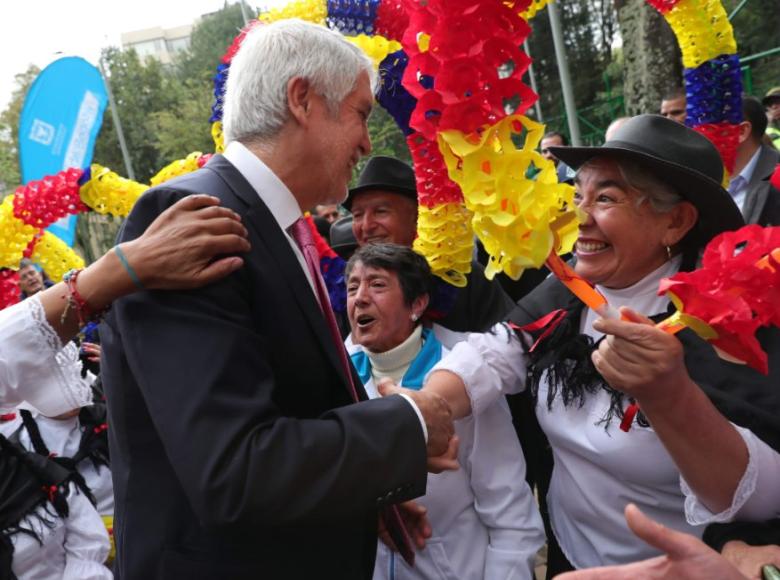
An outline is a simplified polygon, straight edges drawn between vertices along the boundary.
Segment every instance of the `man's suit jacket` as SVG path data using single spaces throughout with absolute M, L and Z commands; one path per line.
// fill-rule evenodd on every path
M 763 226 L 773 226 L 780 225 L 780 192 L 768 182 L 780 161 L 780 154 L 768 147 L 761 145 L 759 157 L 748 186 L 743 208 L 743 215 L 747 224 L 759 224 Z
M 265 578 L 370 578 L 374 560 L 378 507 L 419 496 L 426 491 L 426 455 L 423 434 L 416 412 L 399 396 L 353 405 L 335 346 L 307 278 L 279 225 L 246 180 L 224 157 L 216 156 L 201 170 L 149 191 L 140 198 L 119 236 L 121 240 L 135 239 L 162 210 L 181 197 L 198 191 L 213 194 L 241 215 L 252 247 L 241 270 L 198 291 L 144 291 L 115 302 L 102 330 L 104 382 L 108 401 L 112 466 L 116 503 L 117 577 L 130 579 Z

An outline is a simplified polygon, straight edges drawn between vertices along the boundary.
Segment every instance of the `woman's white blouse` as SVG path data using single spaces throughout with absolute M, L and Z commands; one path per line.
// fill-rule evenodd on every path
M 600 420 L 606 415 L 610 402 L 607 392 L 588 395 L 582 407 L 564 407 L 559 397 L 547 408 L 547 385 L 543 379 L 539 392 L 537 417 L 551 444 L 555 461 L 551 484 L 547 499 L 553 530 L 567 559 L 578 568 L 627 563 L 655 556 L 659 553 L 634 536 L 625 523 L 623 511 L 627 503 L 634 502 L 649 516 L 672 528 L 702 536 L 704 525 L 717 521 L 727 521 L 750 511 L 763 514 L 762 520 L 772 515 L 767 509 L 780 493 L 770 480 L 780 472 L 777 456 L 746 429 L 736 428 L 748 446 L 751 459 L 730 509 L 714 516 L 703 507 L 681 477 L 678 469 L 652 429 L 639 427 L 636 422 L 628 433 L 621 431 L 615 419 L 607 430 Z M 474 413 L 478 413 L 499 396 L 519 392 L 524 386 L 526 359 L 518 338 L 489 333 L 470 335 L 468 340 L 455 346 L 449 356 L 439 362 L 433 370 L 445 369 L 459 375 L 466 385 Z M 616 291 L 599 287 L 613 307 L 628 306 L 642 313 L 653 314 L 664 311 L 668 303 L 666 298 L 657 296 L 658 280 L 674 273 L 680 264 L 672 260 L 632 287 Z M 598 314 L 587 309 L 582 317 L 581 331 L 597 340 L 602 336 L 591 327 Z M 514 383 L 503 377 L 504 373 L 516 373 Z
M 81 377 L 77 348 L 71 343 L 64 349 L 56 333 L 48 323 L 38 295 L 0 311 L 0 412 L 8 412 L 24 401 L 46 415 L 54 416 L 82 406 L 91 400 L 90 382 Z
M 14 547 L 12 569 L 19 580 L 61 579 L 66 580 L 110 580 L 113 576 L 110 570 L 103 565 L 109 553 L 109 538 L 101 519 L 88 499 L 78 491 L 74 483 L 69 483 L 68 488 L 68 498 L 69 516 L 64 519 L 50 513 L 43 507 L 37 508 L 38 513 L 52 522 L 50 526 L 44 524 L 36 517 L 27 517 L 22 520 L 23 527 L 35 530 L 42 542 L 24 533 L 15 533 L 10 537 Z

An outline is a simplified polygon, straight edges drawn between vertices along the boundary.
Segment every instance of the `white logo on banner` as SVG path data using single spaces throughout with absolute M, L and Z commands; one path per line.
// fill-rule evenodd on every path
M 34 119 L 30 130 L 29 137 L 31 140 L 46 146 L 50 145 L 54 139 L 55 131 L 54 127 L 50 124 L 36 118 Z
M 86 157 L 90 134 L 97 119 L 99 101 L 93 92 L 87 91 L 83 98 L 63 162 L 62 168 L 76 167 L 81 168 Z

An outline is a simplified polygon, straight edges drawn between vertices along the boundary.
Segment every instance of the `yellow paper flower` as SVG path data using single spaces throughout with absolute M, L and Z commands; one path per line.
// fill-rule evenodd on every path
M 220 153 L 224 152 L 225 147 L 223 130 L 221 121 L 217 121 L 212 124 L 211 133 L 215 146 L 215 152 Z
M 735 54 L 737 50 L 732 28 L 724 8 L 719 0 L 681 0 L 675 7 L 664 15 L 676 35 L 682 54 L 684 68 L 695 68 L 707 61 L 718 56 L 726 54 Z
M 456 287 L 464 287 L 467 282 L 465 274 L 471 271 L 471 265 L 473 246 L 473 235 L 471 227 L 472 213 L 460 203 L 447 203 L 428 208 L 422 204 L 419 208 L 417 231 L 418 236 L 413 245 L 415 251 L 426 257 L 433 273 Z
M 550 0 L 532 0 L 530 4 L 526 10 L 520 13 L 520 15 L 523 19 L 527 21 L 531 20 L 534 16 L 548 4 Z M 508 2 L 504 3 L 511 8 L 515 8 L 516 2 L 513 1 Z
M 84 268 L 84 260 L 60 239 L 49 232 L 45 231 L 35 245 L 31 258 L 32 261 L 40 265 L 52 280 L 56 281 L 60 281 L 65 273 L 72 269 Z
M 93 164 L 91 168 L 91 179 L 81 187 L 80 194 L 82 201 L 93 210 L 103 214 L 109 214 L 121 217 L 128 215 L 133 205 L 143 192 L 147 190 L 148 186 L 124 178 L 112 171 L 97 164 Z
M 270 10 L 259 15 L 258 19 L 266 23 L 270 23 L 281 20 L 292 18 L 296 18 L 317 24 L 325 25 L 327 14 L 327 2 L 324 0 L 297 0 L 287 4 L 283 7 Z
M 441 132 L 438 136 L 439 146 L 448 169 L 449 177 L 461 187 L 466 206 L 474 215 L 472 222 L 474 230 L 491 258 L 485 273 L 490 279 L 498 272 L 503 272 L 516 280 L 527 267 L 540 268 L 552 250 L 561 253 L 569 252 L 577 236 L 578 216 L 572 202 L 574 190 L 571 186 L 558 183 L 554 165 L 536 151 L 545 126 L 520 115 L 514 115 L 505 118 L 477 135 L 466 136 L 455 130 Z M 533 180 L 527 178 L 526 173 L 531 163 L 540 170 Z M 518 149 L 511 137 L 524 133 L 523 147 Z
M 152 187 L 156 186 L 175 177 L 195 171 L 199 168 L 198 162 L 203 153 L 199 152 L 193 152 L 184 159 L 177 160 L 171 163 L 157 173 L 151 180 Z
M 18 269 L 20 261 L 26 248 L 39 230 L 33 226 L 28 225 L 14 215 L 13 208 L 13 195 L 8 195 L 0 205 L 0 268 Z
M 389 40 L 380 35 L 368 36 L 364 34 L 347 37 L 345 39 L 359 47 L 372 61 L 376 70 L 379 65 L 390 53 L 395 52 L 401 49 L 401 45 L 398 41 Z

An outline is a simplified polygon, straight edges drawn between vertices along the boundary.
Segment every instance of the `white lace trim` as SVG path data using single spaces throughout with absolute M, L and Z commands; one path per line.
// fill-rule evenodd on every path
M 735 425 L 737 431 L 747 446 L 749 458 L 747 467 L 734 494 L 731 506 L 714 515 L 697 497 L 684 479 L 680 476 L 680 486 L 685 498 L 685 513 L 687 522 L 691 525 L 696 526 L 708 525 L 714 523 L 725 523 L 734 520 L 737 515 L 754 493 L 758 478 L 759 468 L 757 459 L 758 455 L 755 441 L 749 431 Z
M 61 392 L 71 409 L 79 408 L 92 403 L 92 393 L 89 383 L 81 377 L 81 365 L 78 358 L 78 347 L 70 341 L 63 347 L 59 336 L 47 321 L 45 311 L 40 301 L 39 295 L 35 295 L 25 301 L 28 306 L 28 310 L 33 321 L 31 332 L 34 341 L 39 351 L 55 358 L 57 365 L 51 368 L 51 373 L 55 376 Z
M 40 295 L 36 294 L 25 301 L 25 305 L 27 305 L 31 316 L 34 321 L 34 328 L 37 332 L 44 348 L 54 354 L 62 349 L 62 344 L 57 333 L 49 324 L 46 318 L 45 311 L 40 301 Z

